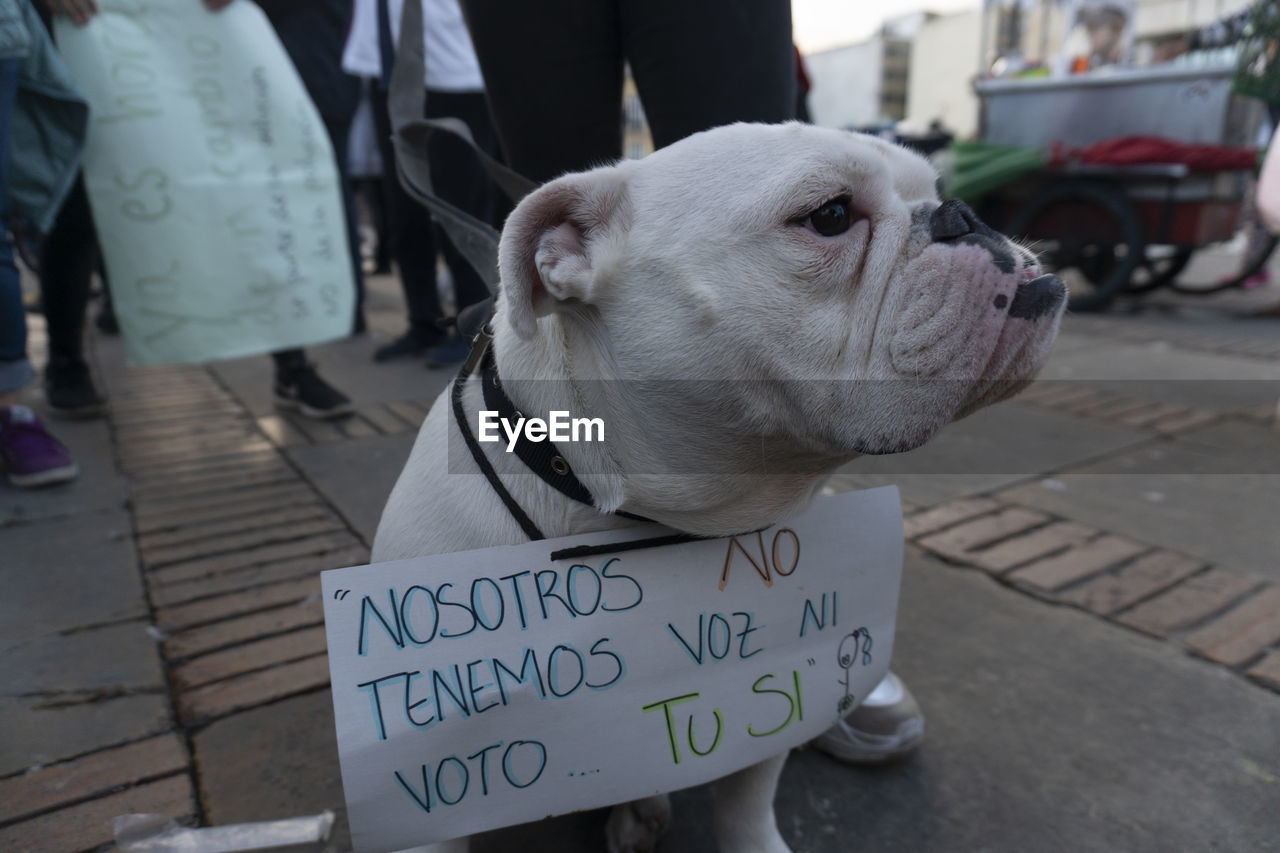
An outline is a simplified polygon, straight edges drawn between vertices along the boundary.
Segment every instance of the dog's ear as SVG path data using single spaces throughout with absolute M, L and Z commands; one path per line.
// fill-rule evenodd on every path
M 591 303 L 601 274 L 602 261 L 624 205 L 624 183 L 610 167 L 569 175 L 548 183 L 525 198 L 506 221 L 499 250 L 502 295 L 499 304 L 505 306 L 510 324 L 522 338 L 534 335 L 537 319 L 572 303 Z

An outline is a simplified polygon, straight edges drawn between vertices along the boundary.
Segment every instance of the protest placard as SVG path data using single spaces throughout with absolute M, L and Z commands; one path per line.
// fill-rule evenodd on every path
M 185 363 L 254 354 L 335 339 L 351 332 L 354 292 L 345 218 L 334 160 L 326 130 L 292 64 L 258 6 L 240 1 L 215 14 L 197 0 L 98 0 L 99 14 L 84 28 L 59 19 L 56 31 L 59 49 L 92 110 L 83 171 L 128 358 L 135 364 Z
M 717 539 L 685 541 L 664 528 L 648 526 L 324 572 L 322 581 L 339 753 L 354 845 L 360 852 L 387 851 L 687 787 L 731 773 L 816 737 L 864 697 L 888 671 L 903 554 L 901 511 L 896 487 L 822 498 L 805 514 L 761 531 Z

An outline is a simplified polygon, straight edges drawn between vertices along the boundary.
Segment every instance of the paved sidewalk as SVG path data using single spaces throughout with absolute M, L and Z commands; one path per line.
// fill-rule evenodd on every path
M 790 760 L 778 795 L 781 831 L 797 851 L 1246 850 L 1280 847 L 1280 436 L 1272 414 L 1280 394 L 1280 320 L 1239 320 L 1214 307 L 1189 309 L 1171 303 L 1158 310 L 1069 319 L 1044 379 L 1021 397 L 970 417 L 916 453 L 856 461 L 836 477 L 834 490 L 898 483 L 908 512 L 908 552 L 895 663 L 928 713 L 929 738 L 917 756 L 897 766 L 855 771 L 805 749 Z M 273 410 L 267 358 L 246 359 L 206 368 L 129 369 L 117 339 L 97 340 L 95 369 L 112 402 L 108 420 L 53 424 L 84 469 L 77 483 L 37 493 L 0 486 L 0 560 L 9 589 L 0 600 L 0 850 L 80 851 L 108 844 L 114 815 L 147 810 L 212 825 L 342 810 L 317 571 L 364 561 L 385 498 L 431 401 L 451 377 L 414 363 L 372 364 L 372 348 L 400 330 L 393 282 L 371 282 L 371 335 L 315 349 L 323 374 L 354 397 L 357 416 L 337 424 L 313 424 Z M 596 812 L 488 834 L 478 850 L 598 850 L 604 813 Z M 677 795 L 676 823 L 663 851 L 710 850 L 709 794 L 696 789 Z M 340 819 L 329 850 L 347 849 L 346 821 Z

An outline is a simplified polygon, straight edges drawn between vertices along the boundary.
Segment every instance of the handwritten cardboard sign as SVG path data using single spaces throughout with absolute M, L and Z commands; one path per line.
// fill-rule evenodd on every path
M 671 531 L 651 526 L 330 571 L 322 574 L 326 625 L 342 774 L 355 847 L 362 851 L 387 851 L 701 784 L 792 748 L 820 734 L 869 692 L 888 670 L 904 545 L 896 487 L 822 498 L 806 514 L 763 531 L 729 538 L 660 545 Z
M 99 0 L 100 14 L 80 29 L 59 18 L 57 38 L 60 51 L 92 109 L 83 173 L 129 359 L 137 365 L 194 362 L 267 352 L 341 337 L 349 332 L 355 299 L 346 228 L 336 169 L 326 131 L 291 63 L 261 10 L 251 2 L 236 2 L 220 13 L 211 13 L 197 0 Z

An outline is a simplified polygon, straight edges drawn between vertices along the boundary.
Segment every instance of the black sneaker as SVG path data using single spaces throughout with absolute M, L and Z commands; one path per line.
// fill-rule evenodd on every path
M 282 407 L 296 410 L 306 417 L 321 419 L 334 419 L 348 416 L 353 412 L 353 406 L 347 397 L 320 378 L 313 365 L 307 363 L 283 373 L 277 373 L 274 388 L 275 402 Z
M 431 350 L 428 356 L 426 364 L 429 369 L 445 368 L 460 364 L 466 360 L 471 351 L 471 343 L 456 334 L 450 334 L 444 341 Z
M 70 418 L 92 418 L 101 414 L 104 402 L 93 384 L 87 364 L 80 360 L 51 359 L 46 366 L 44 374 L 44 387 L 48 405 L 55 414 Z
M 441 336 L 437 335 L 428 341 L 412 332 L 407 332 L 375 350 L 374 359 L 377 363 L 405 357 L 419 357 L 440 342 Z

